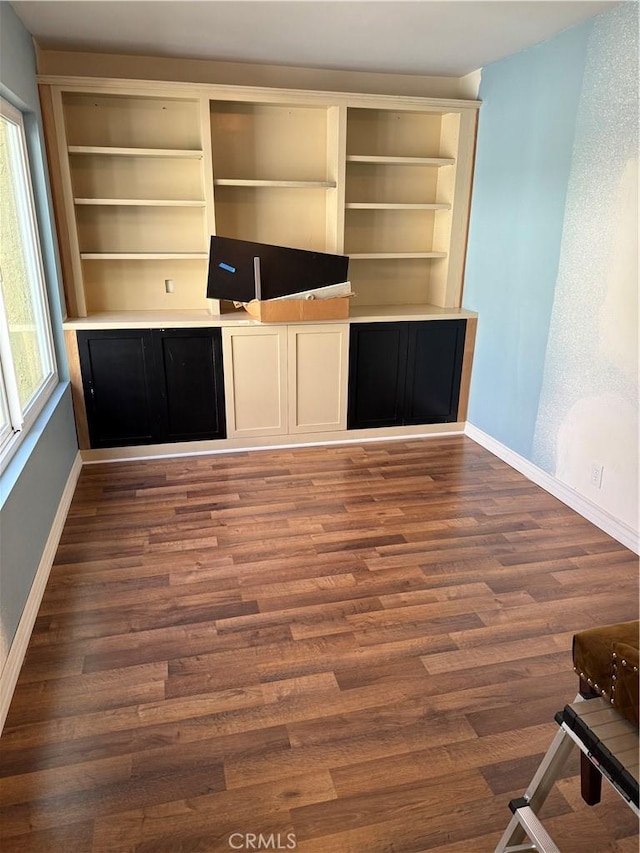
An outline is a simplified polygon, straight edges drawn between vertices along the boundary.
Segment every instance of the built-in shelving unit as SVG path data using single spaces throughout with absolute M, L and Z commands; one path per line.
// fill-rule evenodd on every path
M 39 79 L 68 313 L 65 336 L 80 445 L 86 454 L 111 454 L 111 445 L 152 443 L 151 453 L 163 452 L 161 442 L 179 442 L 180 453 L 201 448 L 206 434 L 211 446 L 243 448 L 282 442 L 345 440 L 347 387 L 371 404 L 375 418 L 352 419 L 350 437 L 383 437 L 377 413 L 381 398 L 405 394 L 408 409 L 384 428 L 397 435 L 408 429 L 426 434 L 462 427 L 451 420 L 465 421 L 476 317 L 460 308 L 475 133 L 477 102 L 158 81 L 59 77 Z M 350 256 L 349 275 L 355 296 L 349 300 L 349 321 L 281 324 L 258 323 L 229 303 L 206 299 L 209 240 L 214 235 Z M 154 429 L 144 427 L 145 392 L 141 386 L 126 397 L 133 404 L 132 429 L 105 437 L 100 432 L 121 408 L 121 389 L 146 374 L 145 342 L 154 344 L 153 359 L 162 358 L 171 393 L 157 392 Z M 112 344 L 107 361 L 81 365 L 82 332 Z M 455 361 L 440 339 L 452 321 L 460 323 L 463 358 Z M 450 389 L 451 405 L 444 411 L 417 406 L 435 382 L 437 399 Z M 223 357 L 217 356 L 217 381 L 210 372 L 211 329 L 226 342 Z M 400 326 L 403 330 L 398 351 L 409 385 L 393 370 L 393 341 Z M 219 429 L 200 429 L 198 416 L 216 415 Z M 222 413 L 221 370 L 226 391 L 226 433 Z M 349 357 L 358 350 L 358 372 L 349 374 Z M 181 428 L 168 428 L 175 415 L 186 418 Z M 98 369 L 104 382 L 98 390 L 91 372 Z
M 63 260 L 70 315 L 81 317 L 107 312 L 205 310 L 218 314 L 221 305 L 205 298 L 209 238 L 210 234 L 349 255 L 354 309 L 388 306 L 390 316 L 403 305 L 454 308 L 460 304 L 477 102 L 362 95 L 121 81 L 68 79 L 46 83 L 53 126 L 46 129 L 58 153 L 59 185 L 69 248 Z
M 349 108 L 347 112 L 345 223 L 345 250 L 353 261 L 351 278 L 356 294 L 356 304 L 456 304 L 460 293 L 459 264 L 449 265 L 453 229 L 459 225 L 452 217 L 456 187 L 465 177 L 456 175 L 460 149 L 460 117 L 458 113 L 435 110 L 410 110 Z
M 211 100 L 210 115 L 215 228 L 218 235 L 320 251 L 340 251 L 338 221 L 338 180 L 339 166 L 337 154 L 338 107 L 312 106 L 302 103 L 254 103 Z
M 72 253 L 72 269 L 67 274 L 77 312 L 80 316 L 104 310 L 140 310 L 150 306 L 207 307 L 201 283 L 206 272 L 208 225 L 200 99 L 102 92 L 60 91 L 54 101 L 59 147 L 68 154 L 61 164 L 62 181 L 70 215 L 66 216 Z M 167 301 L 166 279 L 173 281 L 172 302 Z

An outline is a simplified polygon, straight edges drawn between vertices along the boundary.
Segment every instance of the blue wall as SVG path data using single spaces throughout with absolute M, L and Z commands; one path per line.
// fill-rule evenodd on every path
M 480 313 L 468 421 L 526 458 L 530 458 L 543 373 L 549 326 L 559 262 L 565 203 L 572 159 L 572 150 L 588 40 L 592 25 L 591 20 L 550 40 L 483 69 L 479 97 L 481 102 L 464 297 L 465 307 Z
M 35 73 L 35 58 L 31 37 L 6 1 L 0 4 L 0 93 L 24 112 L 45 271 L 61 381 L 41 415 L 0 479 L 0 649 L 5 651 L 11 642 L 18 624 L 77 452 L 77 447 L 66 361 L 62 341 L 61 281 L 44 153 L 44 146 Z M 0 659 L 0 668 L 4 663 L 4 653 Z
M 624 3 L 539 45 L 483 69 L 480 91 L 481 106 L 464 303 L 480 313 L 468 422 L 588 500 L 626 529 L 624 541 L 636 541 L 638 526 L 638 154 L 638 3 Z M 594 485 L 590 474 L 594 465 L 603 466 L 602 482 Z

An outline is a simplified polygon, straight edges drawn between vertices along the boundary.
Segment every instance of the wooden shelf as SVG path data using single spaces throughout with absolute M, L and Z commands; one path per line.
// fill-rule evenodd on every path
M 348 253 L 350 260 L 370 260 L 393 259 L 417 259 L 440 258 L 446 258 L 448 253 L 442 252 L 413 252 L 405 253 L 391 252 L 387 253 L 383 252 L 369 253 Z
M 447 210 L 451 209 L 451 205 L 447 203 L 380 203 L 376 202 L 372 203 L 364 202 L 347 202 L 344 206 L 348 209 L 375 210 Z
M 88 252 L 82 252 L 80 256 L 82 260 L 167 260 L 171 259 L 182 260 L 195 260 L 208 259 L 208 252 L 187 253 L 183 252 L 171 252 L 149 253 L 145 252 L 137 253 L 123 253 L 113 252 L 109 253 L 101 252 L 96 253 Z
M 98 198 L 75 198 L 73 202 L 77 205 L 112 206 L 132 206 L 155 207 L 189 207 L 204 208 L 207 204 L 201 200 L 148 199 L 120 199 Z
M 162 158 L 202 159 L 204 151 L 196 149 L 178 149 L 146 148 L 101 146 L 85 146 L 69 145 L 68 150 L 69 154 L 96 155 L 101 155 L 131 157 Z
M 411 157 L 401 156 L 356 155 L 347 155 L 346 162 L 359 163 L 398 165 L 418 165 L 423 166 L 427 165 L 439 167 L 442 166 L 454 165 L 456 161 L 452 158 Z
M 290 188 L 313 189 L 327 189 L 336 187 L 336 182 L 328 181 L 309 181 L 287 180 L 269 180 L 220 178 L 213 181 L 215 186 L 270 188 Z
M 136 311 L 121 310 L 97 312 L 85 318 L 72 318 L 65 321 L 62 327 L 66 330 L 112 329 L 134 328 L 164 328 L 169 325 L 175 328 L 232 327 L 262 326 L 259 322 L 251 319 L 246 312 L 213 315 L 206 310 L 147 309 Z M 477 319 L 478 313 L 460 308 L 448 308 L 423 303 L 419 304 L 387 305 L 351 304 L 348 318 L 338 321 L 329 321 L 342 323 L 408 320 Z

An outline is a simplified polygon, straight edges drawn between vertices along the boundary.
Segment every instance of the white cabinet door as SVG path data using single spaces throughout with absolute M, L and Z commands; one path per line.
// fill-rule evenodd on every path
M 281 435 L 288 433 L 287 414 L 287 328 L 283 326 L 263 327 L 223 328 L 223 356 L 228 437 Z
M 301 325 L 288 326 L 288 363 L 289 433 L 323 432 L 346 429 L 349 324 Z
M 346 429 L 349 324 L 298 324 L 289 326 L 257 326 L 238 328 L 223 328 L 223 354 L 228 438 L 323 432 Z

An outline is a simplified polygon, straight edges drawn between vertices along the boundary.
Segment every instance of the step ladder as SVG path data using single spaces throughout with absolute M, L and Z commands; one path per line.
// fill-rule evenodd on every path
M 541 853 L 561 853 L 537 816 L 550 792 L 574 746 L 578 747 L 591 764 L 625 801 L 636 815 L 640 817 L 638 805 L 638 768 L 639 748 L 638 729 L 614 710 L 609 702 L 601 697 L 586 699 L 578 694 L 576 700 L 555 716 L 559 729 L 523 797 L 510 801 L 509 806 L 513 815 L 505 832 L 495 849 L 495 853 L 522 853 L 535 850 Z M 599 798 L 588 802 L 593 805 Z

